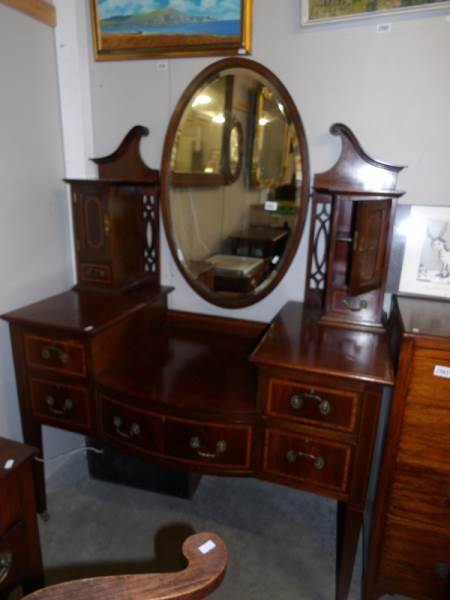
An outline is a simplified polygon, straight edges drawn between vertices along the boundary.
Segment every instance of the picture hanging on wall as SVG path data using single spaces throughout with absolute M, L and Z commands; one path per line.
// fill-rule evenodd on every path
M 450 298 L 450 207 L 412 206 L 409 216 L 400 226 L 401 232 L 406 238 L 404 255 L 399 286 L 399 292 L 424 296 L 432 296 L 444 298 Z
M 351 19 L 382 16 L 390 14 L 443 8 L 450 7 L 450 1 L 446 0 L 360 0 L 356 1 L 346 0 L 301 0 L 301 21 L 302 25 L 310 25 L 331 22 L 343 21 Z
M 251 52 L 252 0 L 191 0 L 95 0 L 91 0 L 91 10 L 95 60 L 129 60 L 171 57 L 243 55 Z

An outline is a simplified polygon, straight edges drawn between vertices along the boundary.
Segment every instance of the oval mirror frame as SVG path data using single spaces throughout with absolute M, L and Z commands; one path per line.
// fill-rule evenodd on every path
M 279 284 L 289 267 L 297 251 L 304 228 L 308 206 L 310 184 L 309 165 L 309 154 L 303 124 L 294 101 L 284 85 L 270 70 L 258 62 L 245 58 L 225 58 L 210 65 L 200 72 L 191 82 L 181 96 L 173 113 L 165 136 L 162 157 L 160 182 L 161 192 L 161 208 L 167 240 L 175 263 L 189 286 L 201 297 L 212 304 L 226 308 L 241 308 L 252 305 L 265 297 Z M 172 153 L 180 123 L 186 109 L 199 89 L 211 82 L 222 72 L 231 69 L 243 69 L 255 73 L 266 80 L 280 97 L 290 118 L 297 136 L 302 168 L 302 180 L 296 192 L 298 207 L 297 222 L 288 246 L 285 251 L 275 275 L 266 285 L 262 285 L 254 290 L 230 296 L 215 292 L 194 278 L 184 262 L 180 258 L 173 227 L 170 202 L 171 164 Z

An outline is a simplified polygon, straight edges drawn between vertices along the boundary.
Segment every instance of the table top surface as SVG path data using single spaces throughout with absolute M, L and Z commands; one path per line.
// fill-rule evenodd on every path
M 276 316 L 264 337 L 250 357 L 255 364 L 320 373 L 369 382 L 392 385 L 394 380 L 393 370 L 389 347 L 389 341 L 387 333 L 365 331 L 323 324 L 319 322 L 319 314 L 301 303 L 289 301 Z

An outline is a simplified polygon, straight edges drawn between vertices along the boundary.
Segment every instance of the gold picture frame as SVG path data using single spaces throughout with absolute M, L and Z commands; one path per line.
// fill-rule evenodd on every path
M 301 26 L 317 25 L 335 22 L 339 22 L 370 17 L 382 17 L 404 13 L 408 13 L 429 10 L 444 9 L 450 7 L 450 1 L 446 0 L 378 0 L 374 2 L 373 0 L 362 0 L 358 2 L 346 2 L 342 0 L 301 0 Z
M 126 11 L 130 4 L 126 0 L 122 3 L 111 0 L 91 0 L 91 17 L 95 60 L 100 61 L 203 56 L 245 55 L 251 53 L 252 17 L 252 0 L 233 0 L 227 3 L 217 3 L 209 9 L 203 9 L 200 0 L 187 0 L 185 13 L 172 8 L 170 0 L 157 0 L 153 3 L 158 9 L 145 12 L 149 3 L 144 0 L 136 0 L 133 14 Z

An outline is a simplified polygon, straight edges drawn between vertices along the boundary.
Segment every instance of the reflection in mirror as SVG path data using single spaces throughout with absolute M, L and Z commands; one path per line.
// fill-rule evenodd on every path
M 283 86 L 275 76 L 262 66 L 246 59 L 226 59 L 208 68 L 195 79 L 182 98 L 175 112 L 166 138 L 162 172 L 162 188 L 163 212 L 169 242 L 176 261 L 186 279 L 195 290 L 211 302 L 227 307 L 244 306 L 250 304 L 267 294 L 282 277 L 294 255 L 303 229 L 308 195 L 308 156 L 302 125 L 294 104 Z

